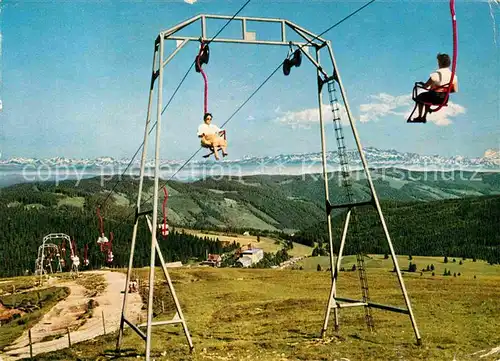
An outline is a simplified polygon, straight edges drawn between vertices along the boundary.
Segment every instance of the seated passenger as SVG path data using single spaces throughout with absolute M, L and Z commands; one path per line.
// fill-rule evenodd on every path
M 428 89 L 428 91 L 418 94 L 416 100 L 418 107 L 418 117 L 414 118 L 411 122 L 426 122 L 426 116 L 430 109 L 430 105 L 440 105 L 445 102 L 448 85 L 450 82 L 452 72 L 449 68 L 451 63 L 449 55 L 445 54 L 438 54 L 437 58 L 439 69 L 430 74 L 430 78 L 425 83 L 421 83 L 423 88 Z M 450 93 L 457 92 L 458 90 L 458 80 L 456 75 L 455 75 L 451 86 Z
M 207 112 L 204 116 L 204 123 L 199 126 L 197 134 L 200 139 L 201 137 L 201 143 L 202 147 L 210 148 L 214 153 L 215 159 L 219 160 L 218 152 L 220 148 L 224 157 L 228 155 L 226 151 L 227 145 L 227 140 L 220 136 L 221 130 L 219 127 L 211 123 L 212 119 L 212 114 Z

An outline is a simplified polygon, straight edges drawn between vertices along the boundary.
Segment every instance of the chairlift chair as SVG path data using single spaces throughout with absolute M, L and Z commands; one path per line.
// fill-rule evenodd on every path
M 210 152 L 204 155 L 203 154 L 203 158 L 208 158 L 220 150 L 220 148 L 216 150 L 213 146 L 204 144 L 205 143 L 201 143 L 201 146 L 210 150 Z M 220 130 L 222 131 L 218 132 L 218 136 L 224 138 L 224 140 L 227 140 L 226 135 L 226 131 L 224 130 Z M 223 156 L 225 156 L 224 154 Z

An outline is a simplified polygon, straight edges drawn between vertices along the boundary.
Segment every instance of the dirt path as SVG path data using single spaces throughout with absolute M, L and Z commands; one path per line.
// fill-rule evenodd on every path
M 492 356 L 497 354 L 500 356 L 500 346 L 496 347 L 495 347 L 490 350 L 482 350 L 474 353 L 473 355 L 475 356 L 479 356 L 479 358 L 482 358 Z M 500 360 L 500 357 L 499 358 L 497 361 Z
M 122 291 L 124 287 L 126 275 L 118 272 L 97 271 L 91 273 L 102 274 L 108 285 L 102 294 L 92 298 L 98 302 L 98 307 L 94 308 L 92 318 L 88 318 L 82 326 L 78 327 L 82 321 L 77 319 L 86 311 L 86 305 L 90 298 L 86 296 L 87 290 L 83 287 L 73 282 L 59 284 L 71 288 L 71 293 L 67 298 L 56 305 L 31 329 L 33 346 L 33 355 L 48 352 L 68 347 L 67 327 L 71 329 L 78 329 L 70 333 L 72 344 L 91 339 L 104 334 L 103 316 L 104 314 L 106 333 L 112 332 L 118 329 L 120 320 L 123 297 Z M 6 354 L 0 356 L 0 360 L 15 360 L 20 358 L 29 357 L 29 346 L 28 335 L 27 331 L 8 348 Z M 139 293 L 129 293 L 127 317 L 132 320 L 138 320 L 141 314 L 142 302 Z M 49 341 L 41 342 L 46 337 L 56 338 Z

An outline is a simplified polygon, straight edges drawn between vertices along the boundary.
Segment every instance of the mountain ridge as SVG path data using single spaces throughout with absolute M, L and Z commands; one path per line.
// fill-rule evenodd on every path
M 402 152 L 392 149 L 381 149 L 373 147 L 364 148 L 366 157 L 370 166 L 381 167 L 436 167 L 442 167 L 448 169 L 465 169 L 470 168 L 474 169 L 483 167 L 488 170 L 500 169 L 500 151 L 495 149 L 489 149 L 485 151 L 483 156 L 472 158 L 459 155 L 448 157 L 436 154 L 426 155 L 410 152 Z M 105 156 L 94 158 L 84 158 L 78 159 L 62 157 L 38 158 L 14 157 L 0 161 L 0 166 L 21 166 L 34 165 L 57 166 L 96 167 L 131 164 L 137 166 L 141 163 L 139 158 L 132 161 L 126 158 L 117 158 Z M 253 156 L 246 156 L 236 159 L 224 160 L 219 163 L 225 165 L 231 164 L 250 165 L 261 164 L 270 166 L 306 163 L 321 163 L 321 152 L 288 154 L 261 157 Z M 347 155 L 354 165 L 360 165 L 360 160 L 356 150 L 350 150 Z M 328 151 L 327 156 L 327 162 L 338 162 L 338 153 L 334 151 Z M 185 160 L 164 160 L 160 164 L 165 165 L 181 165 Z M 154 161 L 149 159 L 147 163 L 147 168 L 154 167 Z M 205 164 L 208 162 L 195 160 L 193 164 Z

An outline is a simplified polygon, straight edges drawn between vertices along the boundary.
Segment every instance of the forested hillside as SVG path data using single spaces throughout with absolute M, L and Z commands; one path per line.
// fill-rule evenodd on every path
M 396 203 L 388 201 L 382 202 L 383 211 L 393 244 L 398 254 L 463 257 L 484 259 L 492 263 L 500 263 L 500 196 L 485 196 L 427 202 Z M 346 254 L 356 253 L 359 246 L 366 253 L 388 253 L 389 251 L 378 215 L 373 207 L 358 208 L 351 219 L 348 238 L 346 242 Z M 328 238 L 325 222 L 319 222 L 318 224 L 294 235 L 291 239 L 295 242 L 311 245 L 319 239 L 326 243 Z M 335 216 L 333 222 L 335 229 L 335 243 L 337 248 L 340 241 L 341 230 L 345 217 L 344 213 Z
M 105 254 L 101 252 L 96 242 L 99 235 L 97 217 L 83 209 L 69 206 L 53 207 L 9 207 L 2 203 L 0 207 L 0 254 L 2 258 L 0 265 L 0 277 L 24 274 L 27 269 L 30 273 L 34 271 L 38 248 L 41 244 L 44 236 L 50 233 L 65 233 L 76 241 L 78 254 L 82 262 L 84 246 L 88 244 L 88 257 L 90 265 L 81 269 L 88 269 L 99 268 L 103 266 L 120 267 L 126 267 L 128 261 L 133 224 L 133 219 L 126 222 L 122 219 L 105 219 L 105 232 L 109 238 L 109 232 L 114 232 L 113 249 L 114 259 L 112 264 L 107 264 Z M 223 244 L 219 241 L 210 240 L 174 231 L 170 233 L 166 239 L 159 237 L 160 245 L 164 257 L 167 262 L 178 261 L 185 263 L 191 260 L 201 261 L 205 259 L 207 253 L 215 253 L 220 254 L 237 248 L 237 244 Z M 142 267 L 149 264 L 151 235 L 143 218 L 138 232 L 134 262 L 135 267 Z M 70 265 L 68 253 L 65 264 Z
M 499 197 L 490 195 L 500 194 L 500 173 L 421 173 L 390 169 L 373 171 L 377 191 L 381 199 L 397 252 L 427 255 L 450 255 L 497 259 L 499 239 Z M 104 264 L 104 257 L 95 243 L 100 233 L 95 209 L 101 204 L 106 233 L 114 232 L 113 252 L 115 256 L 114 265 L 123 267 L 127 261 L 138 186 L 138 180 L 124 179 L 117 183 L 117 177 L 102 184 L 98 177 L 77 182 L 19 184 L 0 190 L 0 253 L 6 262 L 0 263 L 0 275 L 17 274 L 33 269 L 37 249 L 46 233 L 64 232 L 75 239 L 81 253 L 85 244 L 89 244 L 89 258 L 92 268 Z M 305 244 L 326 239 L 323 231 L 325 214 L 323 180 L 317 175 L 300 176 L 254 176 L 238 178 L 208 179 L 191 183 L 168 182 L 169 197 L 167 207 L 169 225 L 201 229 L 220 229 L 242 231 L 252 229 L 279 234 L 305 232 L 295 238 Z M 173 233 L 162 244 L 167 260 L 183 260 L 204 257 L 206 252 L 223 252 L 221 243 L 207 243 L 193 236 Z M 384 244 L 375 213 L 368 208 L 360 210 L 358 231 L 368 252 L 385 252 Z M 145 223 L 142 219 L 138 237 L 137 267 L 149 264 L 148 240 L 150 235 Z M 330 175 L 330 196 L 333 203 L 345 202 L 337 172 Z M 354 193 L 356 200 L 367 200 L 369 195 L 365 179 L 355 173 Z M 142 210 L 151 209 L 153 181 L 145 179 Z M 334 224 L 338 228 L 342 224 L 341 214 L 337 212 Z M 348 252 L 353 252 L 352 244 L 348 243 Z

